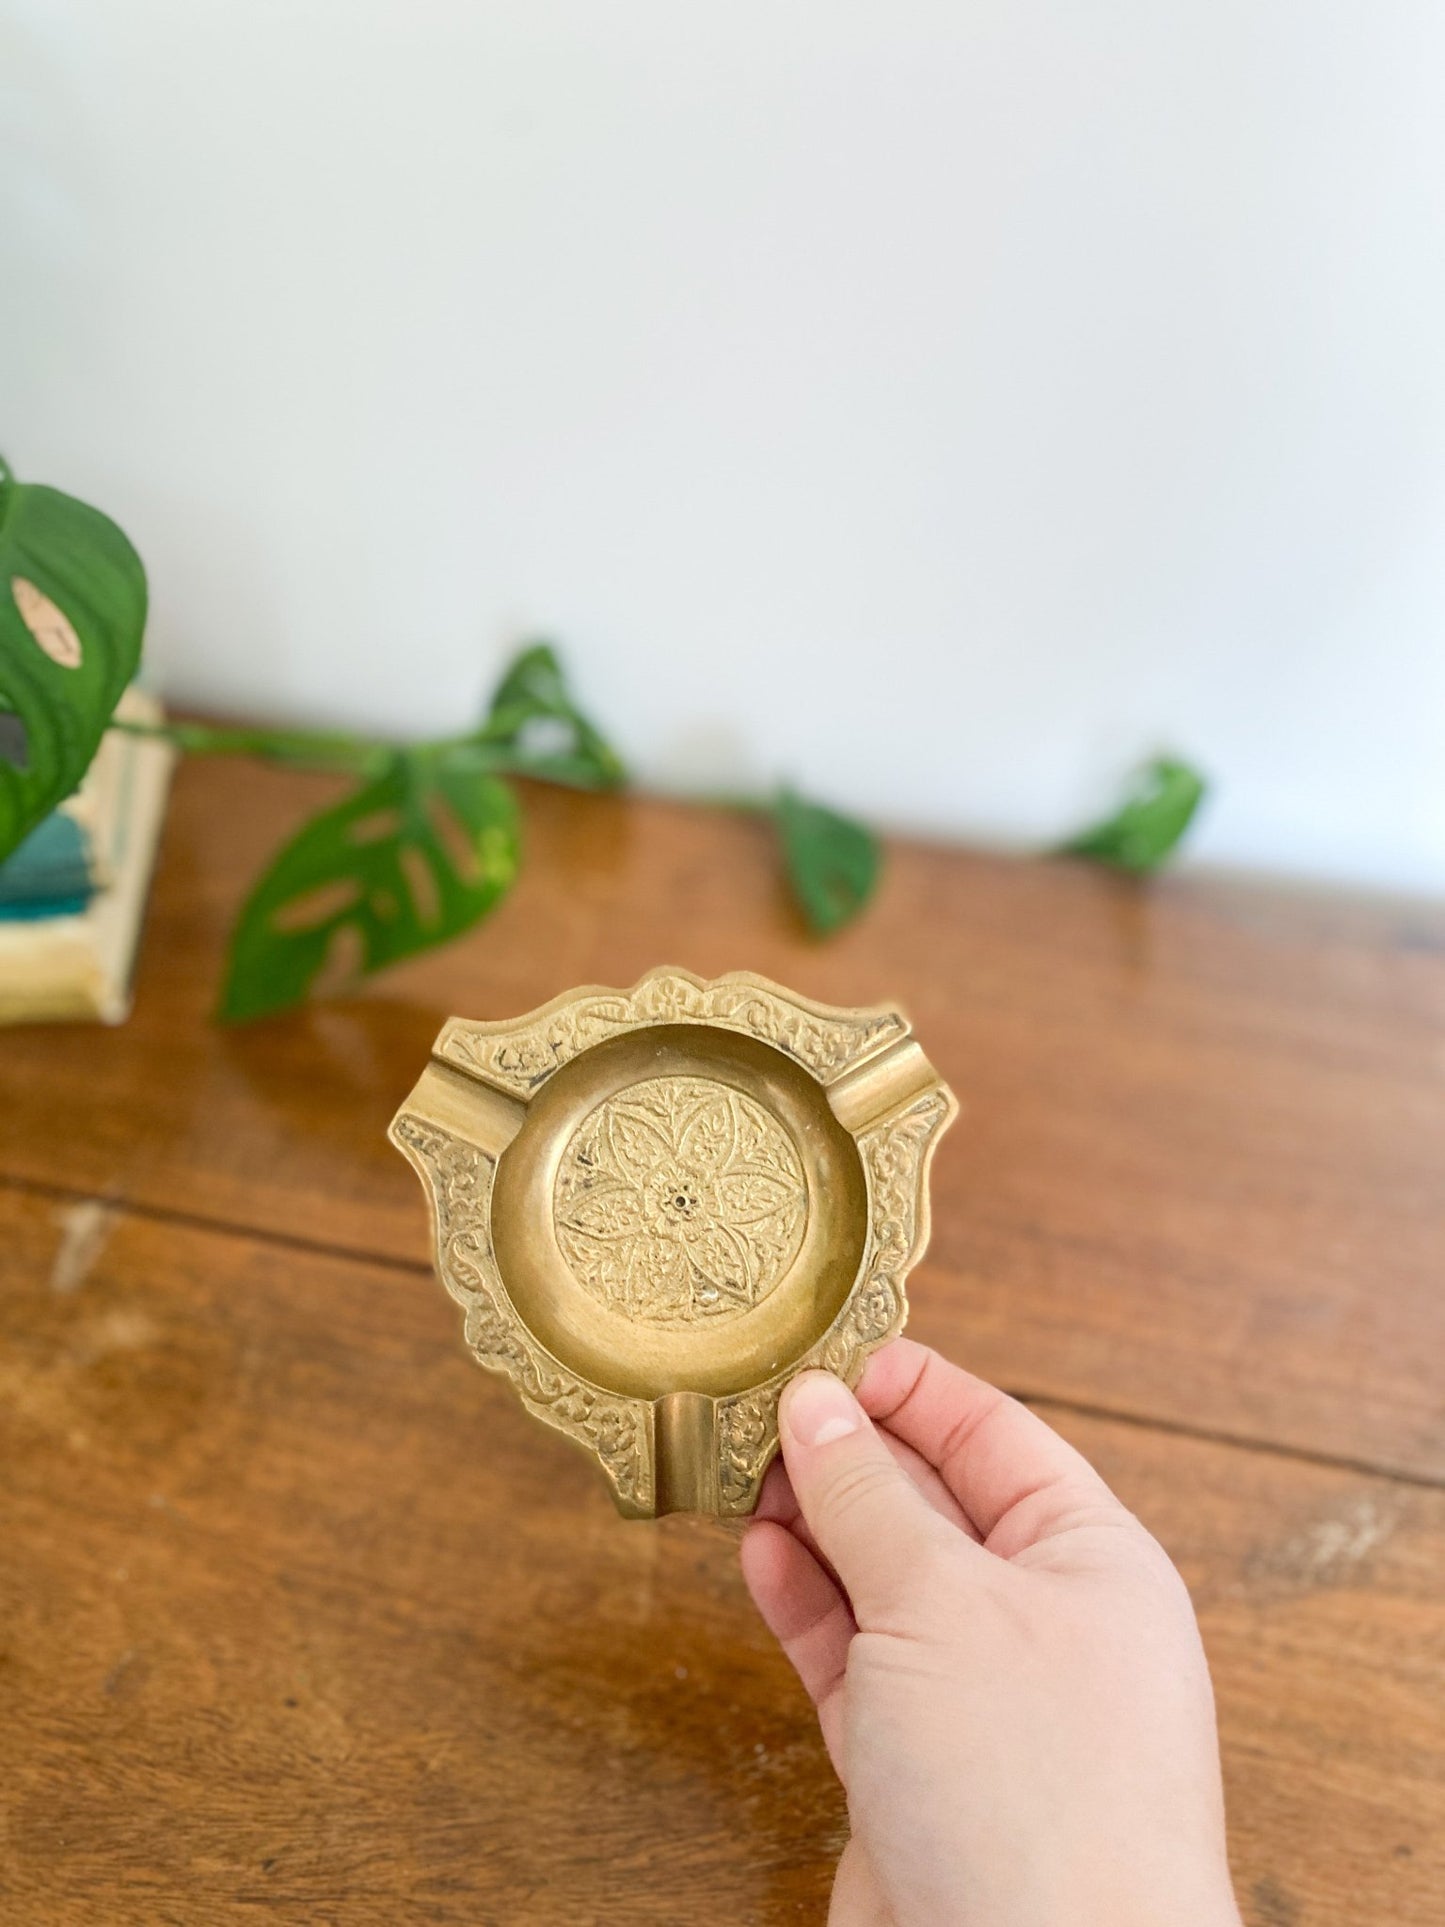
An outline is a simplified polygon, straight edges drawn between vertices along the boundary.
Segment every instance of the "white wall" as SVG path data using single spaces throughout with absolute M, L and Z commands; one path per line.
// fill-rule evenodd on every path
M 1016 837 L 1050 836 L 1098 803 L 1131 760 L 1164 742 L 1202 759 L 1220 782 L 1201 856 L 1445 888 L 1445 7 L 1437 0 L 463 0 L 0 0 L 0 441 L 19 470 L 95 497 L 128 525 L 152 569 L 155 643 L 178 701 L 419 730 L 457 727 L 511 641 L 538 629 L 559 637 L 589 699 L 652 778 L 718 780 L 783 771 L 884 821 Z

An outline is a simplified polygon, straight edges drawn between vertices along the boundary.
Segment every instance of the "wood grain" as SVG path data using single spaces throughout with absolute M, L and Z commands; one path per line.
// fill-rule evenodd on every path
M 1445 942 L 1445 907 L 1345 899 L 1190 876 L 1142 887 L 1076 865 L 1006 860 L 899 841 L 876 909 L 831 946 L 812 944 L 782 900 L 767 833 L 754 822 L 662 803 L 528 792 L 525 876 L 510 903 L 470 939 L 392 974 L 355 1000 L 230 1033 L 209 1025 L 229 920 L 268 852 L 329 789 L 318 779 L 197 760 L 180 773 L 131 1023 L 122 1030 L 8 1032 L 0 1045 L 0 1176 L 424 1266 L 426 1226 L 413 1181 L 382 1135 L 446 1014 L 513 1015 L 578 982 L 630 983 L 649 965 L 672 960 L 708 975 L 745 966 L 844 1005 L 897 997 L 967 1108 L 936 1166 L 934 1251 L 913 1292 L 918 1332 L 997 1380 L 1030 1393 L 1434 1478 L 1445 1470 Z
M 457 1346 L 453 1308 L 433 1282 L 389 1267 L 0 1189 L 0 1463 L 0 1729 L 5 1733 L 0 1913 L 25 1927 L 198 1927 L 255 1919 L 368 1927 L 405 1920 L 463 1924 L 820 1922 L 845 1816 L 805 1702 L 744 1597 L 728 1533 L 684 1522 L 620 1523 L 585 1458 L 523 1416 L 505 1384 L 478 1371 Z M 1194 1588 L 1218 1681 L 1239 1888 L 1251 1927 L 1427 1927 L 1445 1886 L 1445 1783 L 1437 1720 L 1445 1674 L 1445 1493 L 1351 1471 L 1045 1407 L 1166 1541 Z

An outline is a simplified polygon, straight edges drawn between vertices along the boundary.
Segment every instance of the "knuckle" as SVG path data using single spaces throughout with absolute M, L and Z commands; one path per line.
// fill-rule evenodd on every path
M 870 1459 L 844 1465 L 835 1472 L 823 1496 L 823 1505 L 830 1520 L 836 1525 L 841 1525 L 879 1508 L 895 1486 L 898 1475 L 891 1462 L 883 1463 Z
M 1090 1529 L 1099 1528 L 1140 1530 L 1137 1519 L 1106 1489 L 1088 1482 L 1077 1482 L 1055 1499 L 1056 1529 Z

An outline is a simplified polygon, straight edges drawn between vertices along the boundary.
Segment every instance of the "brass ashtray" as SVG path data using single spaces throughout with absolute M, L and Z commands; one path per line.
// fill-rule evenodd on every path
M 744 972 L 705 982 L 678 968 L 653 970 L 630 992 L 585 986 L 511 1022 L 449 1021 L 388 1135 L 418 1171 L 432 1201 L 437 1273 L 465 1312 L 465 1337 L 479 1363 L 510 1375 L 526 1407 L 598 1456 L 623 1515 L 644 1518 L 677 1511 L 733 1516 L 751 1511 L 777 1442 L 777 1396 L 796 1371 L 818 1364 L 855 1383 L 868 1352 L 901 1329 L 907 1310 L 903 1281 L 928 1239 L 927 1167 L 933 1146 L 957 1107 L 897 1010 L 827 1008 Z

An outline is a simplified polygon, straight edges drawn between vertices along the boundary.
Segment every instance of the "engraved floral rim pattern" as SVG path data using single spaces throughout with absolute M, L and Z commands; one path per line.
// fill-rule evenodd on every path
M 646 1024 L 698 1022 L 736 1030 L 775 1047 L 827 1083 L 871 1053 L 908 1034 L 908 1023 L 897 1010 L 836 1011 L 747 974 L 705 981 L 674 967 L 662 967 L 646 975 L 630 992 L 589 988 L 503 1025 L 451 1019 L 438 1040 L 437 1051 L 447 1060 L 526 1101 L 553 1072 L 596 1043 Z
M 641 1322 L 684 1326 L 740 1314 L 761 1301 L 776 1286 L 797 1254 L 806 1220 L 807 1190 L 797 1155 L 782 1128 L 750 1097 L 724 1084 L 688 1075 L 646 1079 L 598 1105 L 578 1127 L 561 1161 L 554 1196 L 554 1219 L 559 1246 L 579 1284 L 607 1306 Z

